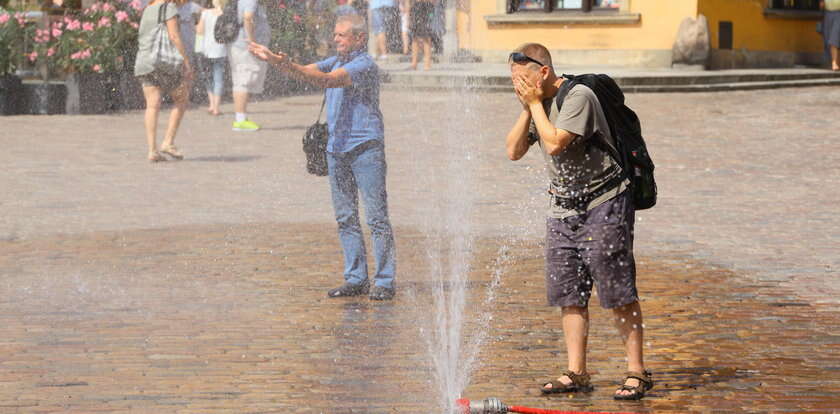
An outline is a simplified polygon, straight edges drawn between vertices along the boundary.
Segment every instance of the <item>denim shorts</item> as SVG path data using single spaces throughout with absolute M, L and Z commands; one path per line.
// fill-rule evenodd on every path
M 388 13 L 392 13 L 393 7 L 379 7 L 381 8 L 371 9 L 371 30 L 372 34 L 376 34 L 383 33 L 387 31 L 386 22 L 388 15 Z
M 626 191 L 595 208 L 582 214 L 561 219 L 551 217 L 547 221 L 546 250 L 546 282 L 548 302 L 550 306 L 563 306 L 587 307 L 594 283 L 602 307 L 609 309 L 620 307 L 637 301 L 636 272 L 633 250 L 633 235 L 635 211 L 630 197 Z

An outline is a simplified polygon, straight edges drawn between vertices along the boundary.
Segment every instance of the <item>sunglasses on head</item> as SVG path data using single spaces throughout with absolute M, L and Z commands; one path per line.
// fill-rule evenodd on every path
M 509 57 L 509 61 L 517 63 L 535 63 L 541 66 L 547 66 L 542 63 L 520 52 L 512 52 Z

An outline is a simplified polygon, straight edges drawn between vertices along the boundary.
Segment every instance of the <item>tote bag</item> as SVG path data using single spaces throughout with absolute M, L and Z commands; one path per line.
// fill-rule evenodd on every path
M 167 2 L 159 9 L 158 22 L 152 45 L 151 52 L 154 59 L 154 70 L 167 73 L 176 73 L 180 70 L 183 63 L 183 57 L 169 38 L 167 26 L 163 18 L 165 14 L 166 7 L 170 4 Z

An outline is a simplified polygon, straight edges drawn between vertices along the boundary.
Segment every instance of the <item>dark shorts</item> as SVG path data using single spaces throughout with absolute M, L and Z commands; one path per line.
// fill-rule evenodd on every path
M 633 232 L 635 211 L 629 198 L 625 192 L 585 213 L 563 219 L 549 218 L 547 222 L 546 251 L 546 285 L 549 305 L 585 307 L 588 303 L 593 285 L 596 287 L 601 306 L 610 309 L 630 304 L 638 300 L 635 282 L 636 271 L 633 253 Z
M 411 8 L 410 15 L 411 19 L 409 25 L 411 35 L 418 38 L 430 38 L 434 36 L 434 32 L 432 27 L 432 23 L 434 18 L 435 8 L 434 4 L 430 2 L 420 1 L 415 1 Z
M 160 88 L 162 93 L 167 93 L 171 92 L 181 85 L 182 81 L 182 72 L 180 71 L 169 73 L 155 71 L 148 74 L 138 76 L 138 78 L 141 82 L 142 86 L 152 86 Z

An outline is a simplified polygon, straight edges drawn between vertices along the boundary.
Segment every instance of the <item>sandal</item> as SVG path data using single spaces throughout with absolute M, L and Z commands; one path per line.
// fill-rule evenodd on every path
M 631 371 L 627 372 L 624 382 L 616 392 L 628 391 L 631 393 L 624 395 L 614 394 L 614 400 L 639 400 L 643 398 L 646 392 L 653 388 L 654 384 L 651 372 L 646 370 L 642 372 L 633 372 Z M 635 379 L 640 382 L 639 386 L 630 386 L 625 383 L 630 379 Z
M 554 382 L 550 382 L 544 383 L 540 390 L 544 394 L 568 393 L 577 392 L 590 392 L 594 389 L 590 382 L 590 375 L 586 373 L 578 374 L 570 370 L 563 373 L 560 377 L 567 376 L 572 382 L 569 384 L 564 384 L 558 380 L 556 386 Z
M 159 152 L 155 151 L 156 152 L 149 153 L 148 158 L 149 162 L 154 163 L 160 162 L 162 161 L 166 161 L 166 158 L 162 156 Z
M 166 154 L 172 157 L 177 160 L 182 160 L 184 157 L 182 153 L 173 145 L 168 145 L 170 146 L 162 147 L 160 150 L 161 153 Z

